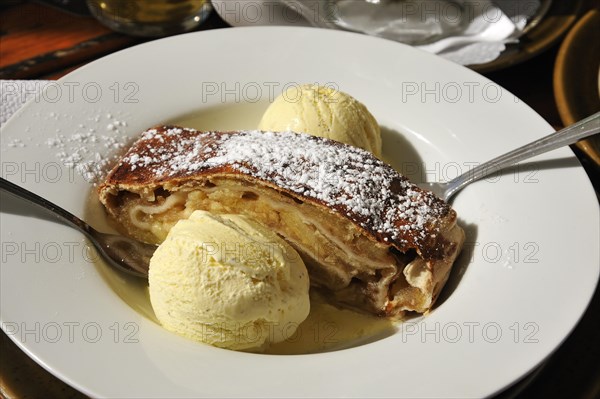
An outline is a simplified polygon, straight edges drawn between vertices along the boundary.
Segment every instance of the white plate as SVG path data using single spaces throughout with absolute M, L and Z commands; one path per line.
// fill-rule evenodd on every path
M 91 396 L 144 397 L 252 396 L 259 397 L 480 397 L 492 394 L 511 384 L 544 360 L 569 334 L 587 306 L 599 277 L 599 211 L 591 184 L 569 149 L 560 149 L 501 177 L 476 183 L 459 194 L 454 204 L 468 233 L 468 245 L 449 286 L 451 293 L 428 317 L 405 323 L 397 333 L 369 344 L 328 353 L 293 356 L 256 355 L 218 349 L 177 337 L 138 313 L 122 300 L 84 255 L 82 236 L 76 231 L 32 214 L 31 208 L 4 197 L 1 218 L 2 258 L 0 302 L 2 327 L 21 348 L 55 375 Z M 426 53 L 393 42 L 356 34 L 301 28 L 229 28 L 183 35 L 147 43 L 103 58 L 69 74 L 23 108 L 2 129 L 2 175 L 50 199 L 78 215 L 84 215 L 90 184 L 59 163 L 58 149 L 44 143 L 58 133 L 77 141 L 73 134 L 92 128 L 105 137 L 113 119 L 128 123 L 115 128 L 131 138 L 149 126 L 171 120 L 190 119 L 189 114 L 218 106 L 222 108 L 203 123 L 208 127 L 254 127 L 264 106 L 263 100 L 295 81 L 331 84 L 365 102 L 385 128 L 384 155 L 412 176 L 425 175 L 430 180 L 455 176 L 456 172 L 553 131 L 550 125 L 511 94 L 472 71 Z M 104 157 L 109 151 L 102 141 L 96 148 Z

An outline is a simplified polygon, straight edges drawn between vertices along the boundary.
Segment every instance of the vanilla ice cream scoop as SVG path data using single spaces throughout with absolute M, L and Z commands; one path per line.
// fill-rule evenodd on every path
M 258 129 L 268 131 L 291 131 L 310 134 L 331 139 L 362 148 L 373 153 L 376 157 L 381 157 L 381 150 L 382 146 L 380 128 L 376 120 L 363 104 L 351 96 L 333 88 L 314 85 L 304 85 L 302 86 L 294 86 L 288 89 L 275 99 L 265 112 L 259 124 Z
M 270 343 L 280 342 L 293 335 L 297 327 L 308 315 L 310 309 L 309 296 L 309 280 L 306 268 L 298 253 L 275 233 L 241 215 L 217 215 L 202 211 L 195 211 L 188 219 L 179 221 L 170 231 L 166 239 L 157 249 L 150 262 L 149 279 L 149 289 L 151 304 L 159 321 L 167 329 L 181 335 L 220 347 L 238 350 L 263 348 Z

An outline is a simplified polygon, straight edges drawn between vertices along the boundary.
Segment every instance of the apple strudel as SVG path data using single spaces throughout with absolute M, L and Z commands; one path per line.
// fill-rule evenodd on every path
M 447 279 L 451 268 L 463 245 L 464 231 L 456 223 L 457 213 L 446 203 L 429 192 L 420 189 L 390 167 L 366 151 L 331 140 L 291 132 L 281 133 L 253 131 L 207 132 L 172 126 L 160 126 L 145 131 L 113 169 L 99 188 L 99 199 L 126 234 L 147 242 L 160 243 L 177 221 L 200 209 L 216 213 L 243 214 L 274 230 L 291 244 L 304 259 L 313 286 L 326 292 L 332 302 L 387 317 L 399 317 L 406 311 L 426 312 L 431 308 Z

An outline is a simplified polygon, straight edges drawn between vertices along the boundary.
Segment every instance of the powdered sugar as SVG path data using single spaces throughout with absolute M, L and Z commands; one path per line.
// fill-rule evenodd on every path
M 24 142 L 20 139 L 14 138 L 16 139 L 11 139 L 7 144 L 8 147 L 15 148 L 23 148 L 26 146 Z
M 55 155 L 66 167 L 74 169 L 87 181 L 95 184 L 105 177 L 107 171 L 117 159 L 120 151 L 125 148 L 129 140 L 119 128 L 128 126 L 125 121 L 119 120 L 108 114 L 105 118 L 110 120 L 106 126 L 106 132 L 100 131 L 95 127 L 88 127 L 83 123 L 79 124 L 76 131 L 69 135 L 61 134 L 59 129 L 56 135 L 46 140 L 45 144 L 48 148 L 58 150 Z M 96 115 L 88 120 L 95 126 L 103 119 L 101 115 Z M 60 118 L 59 114 L 51 113 L 50 118 Z
M 409 236 L 418 241 L 425 238 L 424 231 L 434 229 L 436 220 L 448 214 L 450 207 L 432 194 L 420 189 L 390 167 L 364 150 L 332 141 L 303 134 L 250 131 L 224 133 L 204 132 L 175 127 L 149 129 L 126 155 L 116 169 L 125 168 L 119 172 L 126 173 L 140 169 L 157 180 L 189 176 L 199 172 L 228 167 L 240 173 L 252 176 L 303 197 L 316 200 L 343 214 L 361 226 L 379 235 L 385 241 L 403 240 L 402 236 Z

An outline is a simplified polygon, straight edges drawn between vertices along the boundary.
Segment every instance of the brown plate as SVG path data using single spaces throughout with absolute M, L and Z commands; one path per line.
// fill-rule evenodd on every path
M 545 0 L 540 7 L 540 11 L 546 11 L 542 18 L 538 18 L 534 17 L 525 28 L 525 34 L 519 38 L 519 43 L 513 44 L 508 44 L 506 48 L 499 57 L 492 61 L 487 63 L 468 66 L 472 69 L 481 73 L 486 73 L 506 68 L 520 63 L 526 61 L 550 47 L 563 37 L 576 20 L 582 10 L 584 4 L 584 0 L 552 0 L 554 1 Z
M 600 111 L 600 39 L 600 12 L 596 10 L 591 10 L 582 18 L 576 24 L 564 40 L 557 56 L 554 72 L 554 93 L 557 106 L 562 122 L 567 126 L 592 114 Z M 594 162 L 600 166 L 600 133 L 575 144 Z

